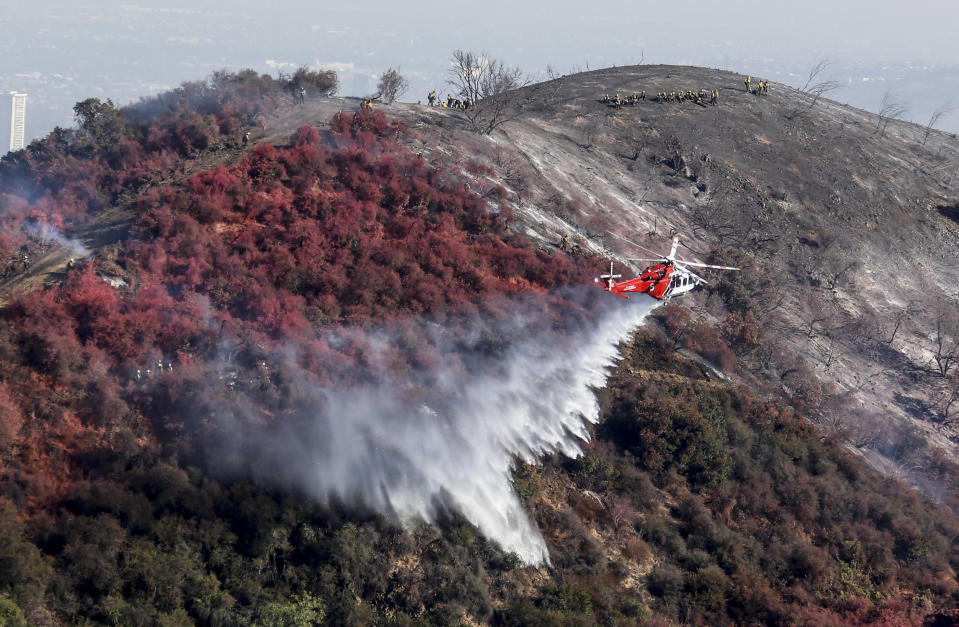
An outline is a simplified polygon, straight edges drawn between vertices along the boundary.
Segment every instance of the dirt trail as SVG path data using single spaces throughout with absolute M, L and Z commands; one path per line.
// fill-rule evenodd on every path
M 76 247 L 48 240 L 44 245 L 42 254 L 30 261 L 29 265 L 24 271 L 4 280 L 0 281 L 0 306 L 5 305 L 13 294 L 32 290 L 40 286 L 53 284 L 63 279 L 71 261 L 81 261 L 76 251 Z M 115 206 L 102 211 L 90 223 L 69 234 L 69 238 L 79 243 L 94 254 L 111 244 L 124 240 L 128 236 L 133 214 L 132 208 Z

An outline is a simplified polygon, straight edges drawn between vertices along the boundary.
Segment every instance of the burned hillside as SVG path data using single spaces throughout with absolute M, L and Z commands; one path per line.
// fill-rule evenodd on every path
M 919 484 L 924 478 L 905 469 L 924 465 L 941 453 L 955 459 L 954 444 L 948 439 L 956 421 L 956 380 L 935 363 L 955 355 L 959 243 L 954 217 L 959 141 L 955 136 L 859 110 L 774 83 L 761 93 L 746 92 L 743 75 L 711 69 L 667 66 L 637 66 L 588 72 L 525 88 L 515 100 L 523 112 L 488 136 L 475 135 L 455 112 L 414 106 L 402 110 L 422 135 L 415 147 L 437 162 L 460 164 L 482 191 L 494 180 L 506 187 L 521 230 L 551 248 L 567 236 L 583 250 L 619 260 L 634 273 L 643 267 L 627 260 L 667 249 L 672 234 L 681 234 L 684 258 L 728 262 L 746 269 L 737 276 L 715 276 L 712 290 L 678 303 L 719 324 L 732 315 L 756 319 L 762 333 L 743 354 L 744 380 L 794 398 L 830 433 L 837 433 L 886 472 L 903 473 Z M 902 450 L 899 440 L 928 439 L 932 448 Z M 688 93 L 692 97 L 660 99 L 660 94 Z M 904 398 L 922 400 L 919 413 Z M 636 249 L 618 235 L 649 249 Z

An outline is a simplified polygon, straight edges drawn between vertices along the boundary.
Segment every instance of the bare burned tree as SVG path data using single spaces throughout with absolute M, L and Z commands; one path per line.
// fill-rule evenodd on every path
M 716 193 L 712 199 L 707 199 L 694 205 L 691 214 L 694 230 L 703 230 L 716 235 L 721 246 L 737 232 L 733 222 L 744 213 L 733 202 L 735 195 L 730 193 L 729 189 L 724 188 Z
M 786 116 L 787 120 L 792 120 L 808 113 L 819 101 L 824 96 L 839 89 L 842 85 L 836 80 L 825 80 L 823 75 L 833 63 L 827 59 L 822 59 L 810 69 L 806 82 L 799 90 L 802 94 L 799 105 L 793 108 Z
M 716 238 L 720 246 L 731 244 L 737 247 L 757 248 L 769 240 L 761 235 L 761 228 L 763 224 L 763 216 L 759 213 L 743 211 L 737 199 L 743 196 L 741 192 L 720 183 L 707 197 L 693 205 L 691 212 L 693 231 L 706 231 Z M 705 188 L 706 184 L 702 173 L 706 170 L 700 167 L 697 171 L 695 180 Z
M 482 56 L 471 51 L 457 50 L 453 52 L 452 64 L 449 70 L 450 76 L 448 83 L 461 95 L 472 100 L 478 100 L 480 76 L 482 69 Z
M 950 102 L 946 102 L 938 107 L 931 115 L 927 124 L 924 130 L 924 134 L 922 144 L 924 145 L 936 124 L 944 117 L 953 112 L 954 108 Z
M 939 430 L 945 427 L 952 427 L 959 424 L 959 375 L 953 373 L 942 381 L 935 389 L 931 395 L 931 408 L 934 414 L 934 419 Z
M 548 64 L 544 72 L 546 80 L 533 84 L 526 90 L 522 99 L 522 109 L 525 110 L 532 107 L 545 111 L 554 111 L 557 104 L 563 100 L 559 95 L 567 84 L 567 75 L 562 74 Z M 531 76 L 522 79 L 524 85 L 535 81 Z
M 837 264 L 831 266 L 826 273 L 826 283 L 827 289 L 832 290 L 836 288 L 839 284 L 841 279 L 851 271 L 857 270 L 862 265 L 858 260 L 846 261 L 841 261 L 837 260 Z
M 828 330 L 825 324 L 835 318 L 837 313 L 835 306 L 830 302 L 820 299 L 815 299 L 810 306 L 810 310 L 808 314 L 809 319 L 805 330 L 807 338 L 812 338 L 818 334 L 816 330 L 817 325 L 822 327 L 822 335 L 828 335 Z
M 522 102 L 517 90 L 528 84 L 528 80 L 519 68 L 509 66 L 485 53 L 480 54 L 470 51 L 457 50 L 453 52 L 449 82 L 460 96 L 470 101 L 470 105 L 463 111 L 474 130 L 487 135 L 504 123 L 515 118 L 522 109 Z
M 594 145 L 596 136 L 601 132 L 602 122 L 596 119 L 592 119 L 582 128 L 582 140 L 577 144 L 582 148 L 586 150 L 591 150 Z
M 409 90 L 410 85 L 407 79 L 400 74 L 399 70 L 390 67 L 381 75 L 377 87 L 380 97 L 385 104 L 390 104 Z
M 907 315 L 906 310 L 902 310 L 897 314 L 893 328 L 889 337 L 889 339 L 883 341 L 888 345 L 891 345 L 894 341 L 897 334 L 901 327 L 903 322 Z
M 499 168 L 501 179 L 508 187 L 514 191 L 519 199 L 529 188 L 527 174 L 524 169 L 522 160 L 514 153 L 503 150 L 499 150 L 494 153 L 493 163 Z
M 878 114 L 879 116 L 875 131 L 882 137 L 889 123 L 894 119 L 898 119 L 908 112 L 908 106 L 899 99 L 896 95 L 891 92 L 886 92 L 883 96 Z
M 826 329 L 823 337 L 823 341 L 812 345 L 817 348 L 819 354 L 820 362 L 827 372 L 831 370 L 835 361 L 842 356 L 843 352 L 842 347 L 837 337 L 837 330 L 830 329 Z
M 932 347 L 933 361 L 940 376 L 946 379 L 959 361 L 959 317 L 954 310 L 946 306 L 941 300 L 937 308 L 936 321 Z
M 457 90 L 459 94 L 475 102 L 522 86 L 526 84 L 520 69 L 508 66 L 504 63 L 493 58 L 487 53 L 479 54 L 471 51 L 455 50 L 453 54 L 449 83 Z

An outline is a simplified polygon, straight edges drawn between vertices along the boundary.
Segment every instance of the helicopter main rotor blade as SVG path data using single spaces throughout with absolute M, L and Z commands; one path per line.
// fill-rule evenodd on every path
M 679 235 L 678 233 L 673 236 L 671 248 L 670 252 L 667 256 L 666 259 L 670 260 L 674 260 L 675 258 L 676 251 L 678 247 L 679 243 Z
M 682 266 L 677 264 L 677 266 L 681 271 L 685 272 L 694 277 L 700 282 L 705 284 L 709 282 L 704 279 L 704 278 Z
M 607 231 L 609 234 L 619 238 L 628 243 L 644 251 L 649 252 L 652 254 L 660 255 L 655 251 L 653 251 L 636 243 L 621 235 L 615 233 L 611 231 Z M 664 259 L 666 257 L 660 256 L 658 260 Z
M 671 251 L 669 255 L 653 259 L 627 258 L 627 261 L 644 262 L 655 262 L 662 263 L 670 261 L 678 265 L 685 265 L 697 267 L 727 270 L 741 270 L 743 268 L 687 261 L 674 256 L 679 243 L 679 236 L 674 234 Z M 644 251 L 654 254 L 659 254 L 654 251 L 638 244 L 619 234 L 607 230 L 606 232 Z
M 653 259 L 631 258 L 626 258 L 627 261 L 644 262 L 655 262 L 660 263 L 667 260 L 663 258 Z
M 692 262 L 677 260 L 678 265 L 679 264 L 697 267 L 730 270 L 742 270 L 738 267 L 734 267 L 717 265 L 700 263 L 696 262 Z

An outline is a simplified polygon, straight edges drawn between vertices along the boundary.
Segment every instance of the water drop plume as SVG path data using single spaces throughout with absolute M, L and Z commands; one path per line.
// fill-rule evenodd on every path
M 527 516 L 511 482 L 511 468 L 516 457 L 532 463 L 540 455 L 557 451 L 574 457 L 589 434 L 586 423 L 598 420 L 598 406 L 593 389 L 604 384 L 619 345 L 653 308 L 656 302 L 642 299 L 623 301 L 597 290 L 579 291 L 558 298 L 542 296 L 509 303 L 509 316 L 472 316 L 452 334 L 441 325 L 423 323 L 418 330 L 439 348 L 440 358 L 431 368 L 399 375 L 383 370 L 376 381 L 334 389 L 314 387 L 308 416 L 258 442 L 271 450 L 269 473 L 321 500 L 357 503 L 406 521 L 435 521 L 448 508 L 455 510 L 487 536 L 531 565 L 550 562 L 544 539 Z M 385 328 L 366 341 L 387 346 L 397 339 Z

